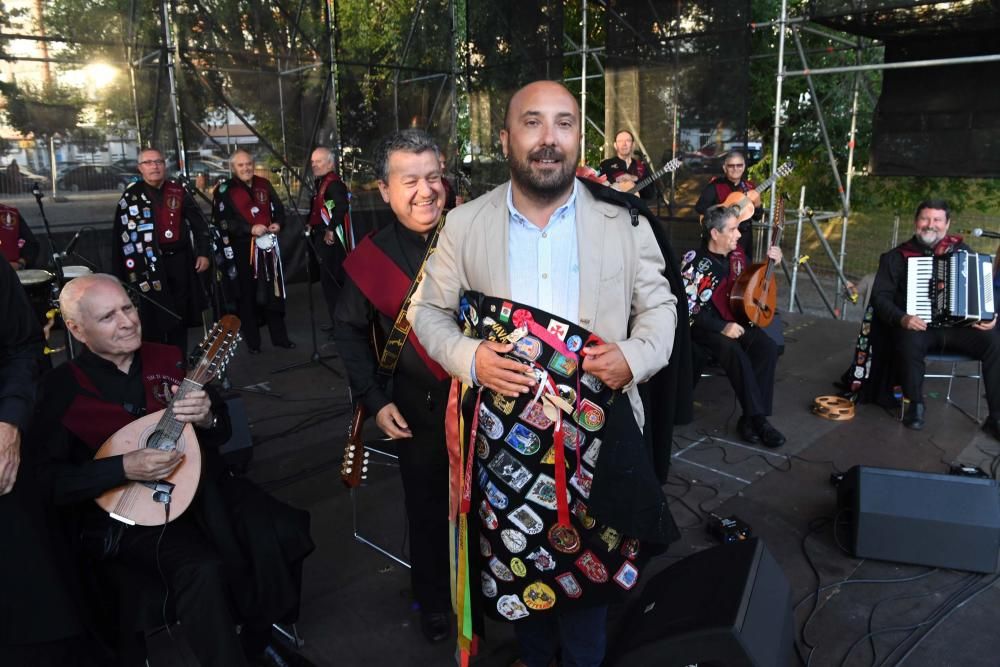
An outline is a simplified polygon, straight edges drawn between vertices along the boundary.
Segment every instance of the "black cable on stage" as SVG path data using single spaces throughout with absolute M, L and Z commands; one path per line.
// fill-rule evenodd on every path
M 918 629 L 932 622 L 936 614 L 955 597 L 963 593 L 974 584 L 976 575 L 971 575 L 973 579 L 965 578 L 965 582 L 959 590 L 949 596 L 946 600 L 936 607 L 924 621 L 904 626 L 892 626 L 869 632 L 862 636 L 852 644 L 842 658 L 839 667 L 844 667 L 855 648 L 862 643 L 880 635 Z M 940 588 L 913 597 L 924 597 L 937 593 Z M 887 656 L 886 660 L 907 640 L 909 635 Z M 875 665 L 874 655 L 872 665 Z
M 964 593 L 970 588 L 974 587 L 977 580 L 981 581 L 988 579 L 984 585 L 958 602 L 953 602 L 947 612 L 937 618 L 929 628 L 924 633 L 894 665 L 901 665 L 931 633 L 955 612 L 987 589 L 991 588 L 998 579 L 1000 575 L 993 575 L 991 578 L 986 575 L 970 575 L 975 578 L 968 586 L 964 586 L 961 592 Z M 926 622 L 922 623 L 917 627 L 924 625 L 933 619 L 929 616 Z M 883 664 L 887 663 L 895 649 L 887 657 Z M 935 609 L 935 614 L 939 611 Z
M 938 571 L 938 568 L 934 568 L 926 572 L 913 576 L 894 578 L 850 579 L 843 579 L 837 582 L 825 585 L 806 595 L 793 607 L 793 611 L 797 610 L 800 606 L 812 598 L 819 593 L 830 589 L 849 585 L 868 584 L 884 584 L 905 583 L 923 579 Z
M 819 595 L 822 582 L 821 576 L 810 555 L 806 546 L 808 538 L 831 522 L 830 517 L 820 517 L 810 520 L 807 529 L 800 542 L 800 548 L 817 582 L 813 597 L 813 607 L 799 631 L 794 643 L 797 655 L 804 665 L 809 665 L 815 647 L 810 644 L 806 636 L 807 626 L 817 611 Z M 808 657 L 804 658 L 799 644 L 800 639 L 803 646 L 809 649 Z

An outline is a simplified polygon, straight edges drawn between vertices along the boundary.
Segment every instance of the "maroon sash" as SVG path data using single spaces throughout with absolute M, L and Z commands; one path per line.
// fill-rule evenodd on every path
M 137 418 L 121 405 L 105 400 L 91 379 L 78 364 L 69 361 L 69 366 L 82 392 L 78 393 L 61 419 L 63 426 L 95 451 L 116 432 Z M 180 351 L 174 346 L 144 342 L 139 352 L 142 366 L 142 381 L 145 389 L 146 409 L 148 414 L 167 407 L 162 388 L 164 382 L 174 385 L 180 385 L 184 377 L 178 366 L 181 359 Z
M 958 235 L 947 235 L 936 244 L 931 253 L 927 253 L 929 249 L 922 245 L 912 238 L 900 245 L 895 249 L 906 258 L 924 256 L 931 254 L 937 256 L 941 256 L 949 253 L 953 251 L 955 247 L 963 242 L 963 237 Z
M 739 191 L 745 193 L 755 187 L 752 181 L 742 180 L 735 188 L 729 180 L 723 177 L 717 177 L 712 180 L 715 187 L 717 198 L 717 203 L 722 203 L 731 193 Z
M 366 297 L 380 313 L 395 321 L 413 281 L 372 241 L 370 236 L 366 236 L 357 247 L 344 261 L 343 268 Z M 449 377 L 448 373 L 430 357 L 420 343 L 414 332 L 410 331 L 407 339 L 433 376 L 440 381 Z
M 728 275 L 717 284 L 710 299 L 724 320 L 735 322 L 737 319 L 730 308 L 729 301 L 733 287 L 738 277 L 748 265 L 742 247 L 738 246 L 729 255 L 730 270 Z
M 271 224 L 271 213 L 270 182 L 258 176 L 253 176 L 250 187 L 238 179 L 233 179 L 228 190 L 232 204 L 245 222 L 249 225 L 261 224 L 267 226 Z
M 325 206 L 325 193 L 330 184 L 341 180 L 336 172 L 332 171 L 323 177 L 321 182 L 314 195 L 308 224 L 312 227 L 329 224 L 322 218 L 321 211 Z
M 155 227 L 158 243 L 169 245 L 177 243 L 181 240 L 181 221 L 185 191 L 181 185 L 171 180 L 165 180 L 162 186 L 160 203 L 155 207 Z
M 18 261 L 23 243 L 20 238 L 19 228 L 20 216 L 18 209 L 0 203 L 0 253 L 9 263 Z

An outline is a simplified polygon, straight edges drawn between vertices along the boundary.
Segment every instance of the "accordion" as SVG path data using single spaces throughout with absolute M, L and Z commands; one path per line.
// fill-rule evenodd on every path
M 906 309 L 907 314 L 918 316 L 932 326 L 940 327 L 955 326 L 993 320 L 995 316 L 993 289 L 993 268 L 992 259 L 989 255 L 961 250 L 957 250 L 946 256 L 914 257 L 907 259 L 907 276 Z

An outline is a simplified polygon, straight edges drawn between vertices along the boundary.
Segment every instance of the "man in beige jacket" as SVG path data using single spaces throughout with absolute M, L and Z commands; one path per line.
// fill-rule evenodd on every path
M 610 387 L 627 392 L 636 422 L 641 429 L 645 419 L 636 386 L 668 364 L 677 323 L 676 298 L 663 275 L 665 263 L 648 222 L 640 217 L 633 226 L 628 210 L 596 199 L 574 177 L 579 158 L 581 115 L 575 99 L 560 83 L 539 80 L 520 89 L 510 101 L 500 139 L 511 170 L 511 181 L 451 212 L 407 316 L 430 356 L 465 384 L 483 386 L 507 397 L 530 392 L 536 381 L 524 365 L 503 356 L 514 346 L 464 337 L 455 317 L 462 292 L 471 290 L 537 307 L 591 331 L 607 343 L 583 348 L 583 369 Z M 564 663 L 599 666 L 605 654 L 607 605 L 547 614 L 528 614 L 515 624 L 522 662 L 529 666 L 548 665 L 561 643 Z

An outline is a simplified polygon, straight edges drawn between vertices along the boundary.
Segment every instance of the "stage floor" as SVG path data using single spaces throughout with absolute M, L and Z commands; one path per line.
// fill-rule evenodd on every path
M 861 405 L 854 420 L 833 423 L 809 412 L 813 397 L 834 392 L 831 382 L 845 369 L 853 354 L 857 324 L 790 314 L 786 318 L 786 350 L 778 366 L 773 422 L 789 439 L 777 452 L 743 445 L 734 431 L 739 409 L 724 377 L 705 377 L 696 389 L 695 423 L 676 429 L 672 473 L 666 489 L 683 536 L 649 571 L 716 544 L 704 528 L 707 512 L 739 516 L 763 539 L 791 582 L 798 631 L 814 608 L 808 594 L 825 585 L 805 636 L 814 649 L 810 665 L 847 665 L 894 664 L 924 632 L 933 629 L 906 660 L 906 665 L 996 665 L 1000 651 L 1000 593 L 988 578 L 941 570 L 913 582 L 828 586 L 852 580 L 909 578 L 929 571 L 925 567 L 856 559 L 840 550 L 831 529 L 837 501 L 829 475 L 858 464 L 944 473 L 954 460 L 987 468 L 1000 447 L 957 409 L 945 403 L 947 380 L 926 381 L 928 425 L 920 434 L 908 430 L 881 408 Z M 310 511 L 316 550 L 307 561 L 299 632 L 305 643 L 300 652 L 318 666 L 454 665 L 454 641 L 432 646 L 423 641 L 410 593 L 407 568 L 354 539 L 355 531 L 399 555 L 407 551 L 400 479 L 388 460 L 377 457 L 370 466 L 368 483 L 352 497 L 339 481 L 339 469 L 350 416 L 346 384 L 337 358 L 328 360 L 332 372 L 316 364 L 276 375 L 273 370 L 310 359 L 310 337 L 304 285 L 292 285 L 288 321 L 297 350 L 272 349 L 265 339 L 261 356 L 237 355 L 229 377 L 245 403 L 255 448 L 249 476 L 283 500 Z M 492 622 L 477 665 L 496 667 L 509 665 L 517 653 L 510 628 Z M 876 634 L 877 661 L 865 640 L 849 651 L 869 630 L 921 624 L 908 643 L 889 655 L 913 628 Z M 952 398 L 975 410 L 975 380 L 957 380 Z M 935 627 L 947 604 L 986 587 Z M 174 652 L 160 642 L 151 665 L 180 664 L 166 655 Z M 318 333 L 321 354 L 336 352 L 323 333 Z M 253 390 L 268 389 L 280 396 L 261 395 Z

